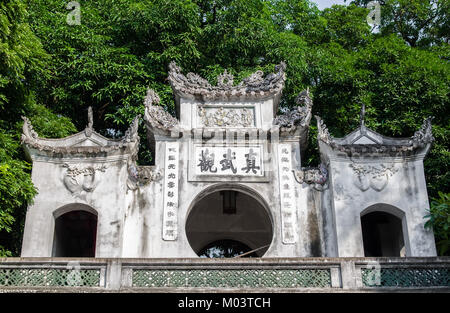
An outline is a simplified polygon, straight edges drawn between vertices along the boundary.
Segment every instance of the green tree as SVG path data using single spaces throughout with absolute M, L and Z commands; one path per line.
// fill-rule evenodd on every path
M 450 0 L 378 0 L 381 7 L 381 31 L 383 35 L 396 33 L 412 47 L 419 46 L 438 45 L 444 43 L 449 44 L 450 24 L 449 16 L 450 10 Z M 362 6 L 366 6 L 372 0 L 356 0 L 352 3 Z
M 36 192 L 30 177 L 30 164 L 24 160 L 24 155 L 20 147 L 21 115 L 28 115 L 35 124 L 37 132 L 50 137 L 64 136 L 75 130 L 69 119 L 57 116 L 43 106 L 36 103 L 33 90 L 39 86 L 39 81 L 44 81 L 49 74 L 46 63 L 49 59 L 38 38 L 32 32 L 27 22 L 27 12 L 22 1 L 16 0 L 0 2 L 0 137 L 0 256 L 4 255 L 9 256 L 13 254 L 17 255 L 20 251 L 21 235 L 26 207 L 32 200 Z
M 315 98 L 315 111 L 325 119 L 333 135 L 342 136 L 355 129 L 358 125 L 361 103 L 366 103 L 366 124 L 374 130 L 388 136 L 401 137 L 409 137 L 418 129 L 426 116 L 434 116 L 433 131 L 436 140 L 425 162 L 425 168 L 430 195 L 436 195 L 438 191 L 447 191 L 450 185 L 449 174 L 449 122 L 448 117 L 450 69 L 446 61 L 442 59 L 438 53 L 412 48 L 394 35 L 378 38 L 359 51 L 348 51 L 336 43 L 324 45 L 318 48 L 314 56 L 309 59 Z M 316 149 L 313 154 L 317 155 Z
M 433 229 L 437 248 L 440 255 L 450 256 L 450 230 L 449 232 L 450 225 L 450 193 L 445 193 L 439 192 L 437 197 L 432 199 L 430 207 L 430 212 L 426 217 L 428 219 L 425 225 L 426 228 Z
M 327 21 L 326 34 L 328 41 L 340 43 L 338 44 L 347 49 L 357 49 L 364 46 L 366 44 L 372 39 L 371 30 L 370 26 L 367 23 L 366 18 L 369 12 L 367 9 L 355 6 L 356 5 L 343 6 L 335 5 L 330 8 L 325 9 L 322 14 L 324 19 Z

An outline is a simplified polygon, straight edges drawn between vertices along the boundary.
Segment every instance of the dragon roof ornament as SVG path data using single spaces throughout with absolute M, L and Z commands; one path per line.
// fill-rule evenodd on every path
M 418 147 L 423 147 L 428 144 L 433 142 L 434 138 L 432 134 L 432 123 L 433 117 L 429 117 L 424 120 L 422 125 L 420 129 L 417 131 L 415 133 L 410 139 L 410 143 L 413 147 L 417 148 Z
M 147 94 L 144 100 L 145 110 L 145 120 L 150 130 L 159 134 L 166 135 L 173 129 L 178 126 L 178 120 L 171 115 L 163 109 L 163 107 L 154 104 L 160 104 L 160 99 L 157 93 L 153 89 L 148 89 Z
M 317 121 L 318 135 L 318 140 L 326 144 L 335 150 L 351 155 L 355 153 L 359 154 L 366 153 L 394 155 L 404 154 L 402 153 L 411 154 L 416 150 L 425 147 L 433 142 L 434 138 L 432 134 L 431 122 L 433 118 L 429 117 L 425 119 L 420 129 L 411 137 L 406 139 L 402 138 L 391 138 L 380 135 L 372 131 L 366 129 L 363 124 L 356 130 L 359 131 L 363 128 L 362 134 L 367 134 L 368 131 L 379 136 L 382 142 L 370 144 L 347 143 L 345 138 L 335 138 L 331 136 L 327 127 L 323 121 L 319 116 L 315 116 Z
M 140 138 L 138 134 L 139 121 L 141 117 L 141 115 L 137 115 L 139 116 L 136 116 L 130 125 L 130 126 L 123 137 L 122 137 L 121 141 L 124 143 L 139 142 Z
M 274 125 L 278 125 L 282 133 L 290 133 L 295 130 L 299 127 L 303 128 L 308 127 L 312 116 L 312 110 L 313 102 L 310 96 L 309 88 L 300 93 L 295 100 L 296 107 L 286 111 L 285 113 L 276 117 L 273 122 Z
M 319 116 L 315 115 L 315 117 L 317 121 L 318 135 L 318 139 L 329 145 L 332 145 L 333 141 L 333 139 L 330 134 L 326 125 L 322 119 Z
M 92 109 L 88 110 L 88 125 L 85 130 L 76 134 L 64 138 L 54 139 L 40 138 L 34 130 L 30 120 L 26 117 L 21 117 L 24 121 L 21 142 L 27 146 L 42 152 L 73 155 L 74 154 L 94 155 L 100 153 L 110 153 L 116 151 L 129 149 L 133 155 L 139 146 L 139 137 L 137 131 L 138 130 L 139 116 L 135 118 L 130 127 L 122 138 L 117 140 L 113 139 L 109 139 L 97 133 L 93 128 Z M 82 144 L 88 139 L 96 142 L 87 146 Z
M 174 61 L 169 64 L 169 74 L 168 78 L 175 94 L 190 98 L 200 99 L 204 101 L 240 99 L 246 98 L 257 99 L 262 99 L 276 96 L 282 92 L 286 77 L 285 73 L 286 65 L 283 61 L 275 67 L 275 72 L 264 77 L 263 71 L 257 71 L 246 78 L 244 78 L 240 84 L 233 86 L 234 78 L 231 74 L 226 71 L 217 77 L 218 85 L 213 87 L 206 79 L 194 73 L 182 74 L 181 69 Z

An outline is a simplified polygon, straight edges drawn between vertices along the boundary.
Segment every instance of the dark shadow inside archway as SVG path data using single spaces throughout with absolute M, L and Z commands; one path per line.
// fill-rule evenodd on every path
M 247 257 L 262 257 L 268 249 L 273 237 L 272 223 L 270 215 L 264 206 L 257 200 L 246 193 L 234 190 L 222 190 L 213 192 L 203 197 L 192 207 L 187 218 L 186 227 L 186 232 L 188 240 L 192 248 L 200 257 L 219 258 L 234 257 L 238 256 Z
M 74 210 L 66 213 L 55 219 L 55 229 L 53 251 L 53 257 L 95 257 L 96 238 L 97 228 L 97 216 L 89 212 L 78 210 Z
M 395 216 L 386 212 L 375 211 L 364 215 L 361 218 L 361 222 L 363 237 L 364 253 L 366 257 L 395 257 L 404 256 L 404 243 L 402 227 L 402 220 Z
M 197 253 L 200 257 L 209 258 L 225 258 L 234 257 L 242 255 L 246 257 L 258 257 L 258 254 L 256 252 L 252 252 L 251 253 L 252 249 L 246 245 L 238 241 L 234 240 L 218 240 L 209 244 Z

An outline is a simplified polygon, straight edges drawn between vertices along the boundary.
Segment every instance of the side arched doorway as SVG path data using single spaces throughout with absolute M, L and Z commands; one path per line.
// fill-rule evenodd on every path
M 405 217 L 403 212 L 393 206 L 385 204 L 377 204 L 369 207 L 361 213 L 361 222 L 364 250 L 365 257 L 395 257 L 406 256 L 405 238 L 403 229 L 404 229 L 403 225 Z
M 186 224 L 186 233 L 189 243 L 196 254 L 202 257 L 217 258 L 241 256 L 246 257 L 262 257 L 268 249 L 272 241 L 273 235 L 272 219 L 269 212 L 262 199 L 250 191 L 243 188 L 229 187 L 212 188 L 197 198 L 188 212 Z
M 97 214 L 92 208 L 85 205 L 75 204 L 61 208 L 55 212 L 55 225 L 52 257 L 95 257 L 96 240 L 97 230 Z

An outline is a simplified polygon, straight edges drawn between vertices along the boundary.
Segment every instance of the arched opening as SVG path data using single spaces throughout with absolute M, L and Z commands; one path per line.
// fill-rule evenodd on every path
M 85 210 L 75 209 L 62 214 L 55 218 L 55 227 L 53 249 L 53 257 L 95 257 L 96 238 L 97 230 L 97 215 Z
M 245 190 L 231 189 L 216 189 L 208 193 L 195 202 L 188 214 L 186 225 L 186 232 L 188 240 L 195 253 L 201 257 L 218 258 L 241 256 L 242 257 L 262 257 L 268 249 L 273 237 L 272 222 L 270 214 L 261 201 Z
M 209 244 L 198 252 L 198 256 L 206 258 L 226 258 L 239 256 L 244 255 L 247 257 L 258 257 L 258 254 L 256 252 L 252 252 L 252 249 L 246 245 L 238 241 L 234 240 L 228 240 L 218 240 L 213 242 Z
M 365 258 L 366 257 L 397 257 L 406 255 L 405 243 L 403 231 L 402 218 L 397 215 L 401 215 L 396 211 L 396 215 L 389 213 L 386 207 L 397 208 L 381 204 L 377 204 L 365 210 L 361 217 L 361 223 Z

